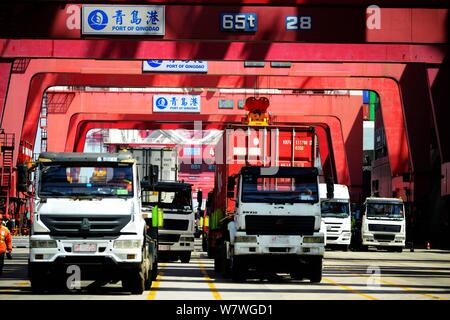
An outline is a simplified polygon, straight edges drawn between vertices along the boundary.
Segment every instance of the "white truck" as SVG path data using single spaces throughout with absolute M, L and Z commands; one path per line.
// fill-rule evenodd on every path
M 386 248 L 389 250 L 401 252 L 405 246 L 406 231 L 405 214 L 405 210 L 403 200 L 396 198 L 384 198 L 370 197 L 365 200 L 361 228 L 362 243 L 364 250 L 369 246 L 374 246 L 378 248 Z
M 332 199 L 327 199 L 327 185 L 324 183 L 319 183 L 319 191 L 321 206 L 322 219 L 326 226 L 326 240 L 327 246 L 340 247 L 345 251 L 347 251 L 350 245 L 351 239 L 351 226 L 350 203 L 350 197 L 348 187 L 340 184 L 334 184 L 334 195 Z
M 154 185 L 144 190 L 142 201 L 144 207 L 152 208 L 156 206 L 163 211 L 164 219 L 164 224 L 158 231 L 158 243 L 159 259 L 165 259 L 176 260 L 180 259 L 182 263 L 190 263 L 191 254 L 194 250 L 194 214 L 192 202 L 192 185 L 179 182 L 159 182 Z
M 294 280 L 306 278 L 315 283 L 320 282 L 322 277 L 322 262 L 325 249 L 325 236 L 321 221 L 318 182 L 318 168 L 284 167 L 276 168 L 276 173 L 267 176 L 263 173 L 267 168 L 249 166 L 241 168 L 240 172 L 228 181 L 228 197 L 235 199 L 235 210 L 226 226 L 222 242 L 219 246 L 215 262 L 216 269 L 226 276 L 229 271 L 234 281 L 244 281 L 248 275 L 248 271 L 253 269 L 263 271 L 288 272 Z
M 137 160 L 139 170 L 144 178 L 152 175 L 152 166 L 158 167 L 158 182 L 151 188 L 144 190 L 143 204 L 147 207 L 157 206 L 163 209 L 164 219 L 164 224 L 158 231 L 158 239 L 159 241 L 158 250 L 162 259 L 166 258 L 178 260 L 179 258 L 184 264 L 190 261 L 191 254 L 194 250 L 194 237 L 195 215 L 192 200 L 192 186 L 178 181 L 178 152 L 176 147 L 134 147 L 128 149 Z
M 69 283 L 71 279 L 86 280 L 96 280 L 104 285 L 110 281 L 117 282 L 121 280 L 124 289 L 134 294 L 140 294 L 151 287 L 152 280 L 156 278 L 157 268 L 157 241 L 151 237 L 141 210 L 140 185 L 136 162 L 130 153 L 41 153 L 35 165 L 36 173 L 35 183 L 36 187 L 34 212 L 30 239 L 29 272 L 32 289 L 37 292 L 56 287 L 74 288 Z

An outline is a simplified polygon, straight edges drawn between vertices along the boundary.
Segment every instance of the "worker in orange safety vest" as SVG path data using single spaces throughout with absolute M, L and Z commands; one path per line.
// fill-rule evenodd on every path
M 2 224 L 3 220 L 3 216 L 0 212 L 0 276 L 2 275 L 3 271 L 4 261 L 5 255 L 9 258 L 11 257 L 12 247 L 12 238 L 9 230 Z

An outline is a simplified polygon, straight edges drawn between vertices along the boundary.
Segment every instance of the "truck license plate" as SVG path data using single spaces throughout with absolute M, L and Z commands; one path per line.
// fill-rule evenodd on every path
M 168 245 L 158 245 L 158 249 L 164 251 L 168 251 L 170 250 L 170 246 Z
M 275 242 L 283 244 L 289 244 L 289 237 L 287 236 L 272 236 L 272 242 Z
M 74 247 L 74 252 L 96 252 L 97 250 L 97 245 L 95 244 L 82 243 L 80 244 L 75 244 Z

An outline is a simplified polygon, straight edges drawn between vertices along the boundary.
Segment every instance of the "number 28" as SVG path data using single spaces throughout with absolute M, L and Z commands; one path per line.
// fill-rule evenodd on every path
M 286 19 L 286 30 L 310 30 L 312 27 L 312 18 L 309 16 L 287 16 Z

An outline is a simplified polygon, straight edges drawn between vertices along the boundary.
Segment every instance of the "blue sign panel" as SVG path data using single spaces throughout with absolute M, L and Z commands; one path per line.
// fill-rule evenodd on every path
M 82 5 L 82 35 L 165 35 L 165 6 L 138 6 L 116 5 Z
M 363 93 L 363 104 L 369 104 L 370 102 L 370 95 L 368 90 L 364 90 Z
M 199 113 L 201 110 L 201 99 L 200 95 L 172 95 L 153 95 L 153 112 L 170 112 L 174 113 L 181 112 L 192 112 Z
M 220 24 L 221 31 L 232 32 L 257 32 L 257 13 L 221 13 L 220 18 L 221 26 Z
M 179 60 L 147 60 L 143 62 L 143 71 L 158 72 L 208 72 L 208 65 L 207 61 L 201 61 Z

